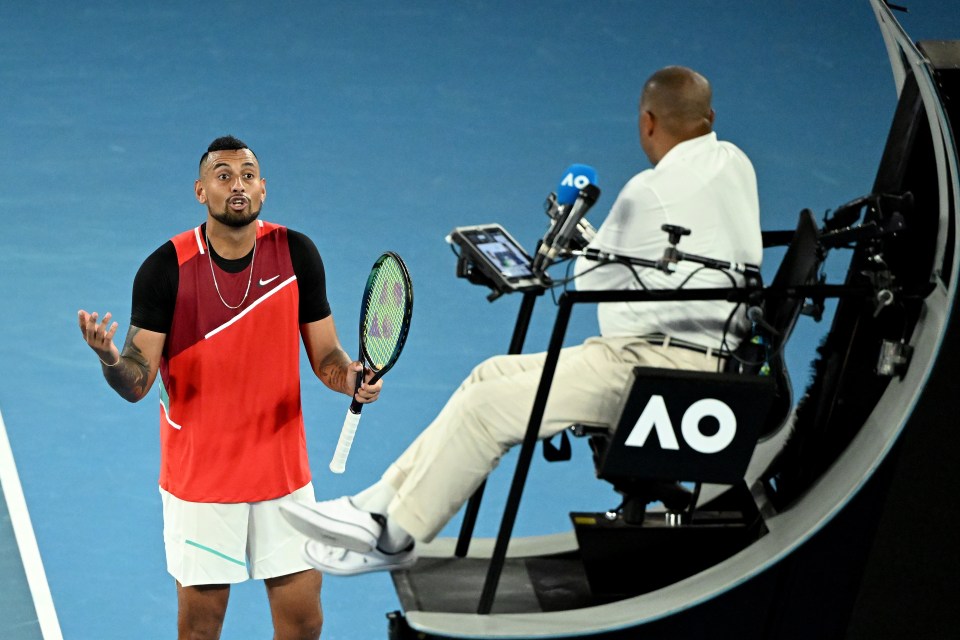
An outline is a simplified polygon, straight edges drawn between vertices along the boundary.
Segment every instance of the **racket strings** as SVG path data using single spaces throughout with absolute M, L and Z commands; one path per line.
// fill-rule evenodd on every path
M 407 280 L 401 267 L 396 260 L 391 259 L 383 261 L 375 275 L 367 298 L 364 326 L 364 348 L 372 366 L 376 369 L 382 369 L 392 360 L 403 337 L 409 297 L 407 289 Z

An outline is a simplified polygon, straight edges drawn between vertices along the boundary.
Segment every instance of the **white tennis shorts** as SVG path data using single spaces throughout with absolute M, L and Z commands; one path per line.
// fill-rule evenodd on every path
M 302 559 L 302 549 L 306 538 L 290 526 L 279 511 L 278 505 L 288 501 L 315 503 L 313 484 L 309 483 L 291 494 L 270 501 L 231 504 L 187 502 L 180 499 L 161 489 L 164 524 L 164 537 L 168 572 L 183 586 L 238 583 L 250 579 L 266 579 L 290 574 L 312 568 Z

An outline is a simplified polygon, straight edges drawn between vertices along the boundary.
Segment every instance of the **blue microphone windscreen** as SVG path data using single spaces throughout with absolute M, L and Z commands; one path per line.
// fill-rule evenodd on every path
M 557 190 L 557 202 L 561 205 L 566 205 L 571 204 L 575 201 L 580 190 L 588 184 L 596 184 L 597 176 L 596 171 L 592 166 L 581 164 L 574 164 L 566 169 Z

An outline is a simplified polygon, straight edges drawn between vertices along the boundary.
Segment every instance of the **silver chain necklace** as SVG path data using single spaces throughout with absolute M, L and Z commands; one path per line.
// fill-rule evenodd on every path
M 208 251 L 208 259 L 215 288 L 222 303 L 230 310 L 235 310 L 241 307 L 247 298 L 251 286 L 256 252 L 257 241 L 255 236 L 253 249 L 253 253 L 249 267 L 250 270 L 246 289 L 242 299 L 236 306 L 229 305 L 224 299 L 219 289 L 212 260 L 212 253 L 211 244 L 205 231 L 205 239 Z

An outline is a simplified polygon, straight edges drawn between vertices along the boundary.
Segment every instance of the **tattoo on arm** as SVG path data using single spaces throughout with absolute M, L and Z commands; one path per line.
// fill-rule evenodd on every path
M 347 388 L 347 378 L 348 366 L 351 361 L 347 354 L 341 350 L 337 349 L 330 353 L 319 366 L 317 370 L 317 375 L 324 384 L 331 389 L 352 395 L 354 390 Z
M 148 391 L 148 384 L 150 369 L 149 362 L 142 352 L 132 341 L 140 329 L 132 326 L 126 337 L 125 343 L 120 355 L 120 361 L 117 366 L 103 368 L 105 378 L 112 388 L 125 399 L 131 402 L 135 402 L 143 398 Z

